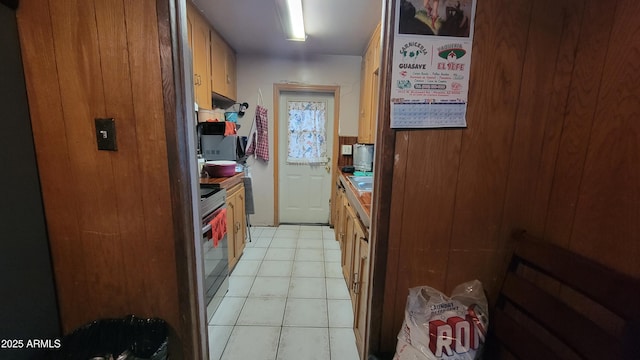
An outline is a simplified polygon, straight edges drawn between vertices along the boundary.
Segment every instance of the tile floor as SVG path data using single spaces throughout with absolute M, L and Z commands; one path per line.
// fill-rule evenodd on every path
M 323 226 L 282 225 L 278 227 L 252 227 L 252 243 L 247 242 L 243 255 L 230 276 L 229 290 L 209 324 L 210 360 L 243 360 L 247 359 L 310 360 L 358 360 L 358 355 L 352 328 L 353 316 L 350 297 L 340 268 L 340 251 L 331 228 Z

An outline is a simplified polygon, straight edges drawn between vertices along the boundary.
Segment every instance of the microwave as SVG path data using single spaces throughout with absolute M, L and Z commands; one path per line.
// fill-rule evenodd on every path
M 243 142 L 246 143 L 246 137 L 241 137 L 237 135 L 224 135 L 225 129 L 225 122 L 207 122 L 201 123 L 197 126 L 200 151 L 205 160 L 209 161 L 214 160 L 223 160 L 240 161 L 244 156 L 244 149 Z

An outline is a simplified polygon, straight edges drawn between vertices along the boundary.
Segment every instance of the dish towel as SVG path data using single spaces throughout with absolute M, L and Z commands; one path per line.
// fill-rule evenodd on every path
M 237 134 L 237 130 L 236 123 L 229 121 L 225 121 L 225 129 L 224 136 L 228 136 Z
M 227 227 L 227 219 L 226 212 L 227 212 L 226 208 L 222 208 L 215 213 L 213 218 L 210 222 L 211 227 L 212 239 L 214 245 L 214 249 L 218 247 L 219 241 L 223 239 L 226 233 Z
M 256 128 L 255 132 L 250 135 L 250 145 L 245 154 L 250 155 L 255 154 L 256 157 L 265 161 L 269 161 L 269 151 L 268 128 L 268 120 L 267 109 L 260 105 L 256 105 L 255 122 Z

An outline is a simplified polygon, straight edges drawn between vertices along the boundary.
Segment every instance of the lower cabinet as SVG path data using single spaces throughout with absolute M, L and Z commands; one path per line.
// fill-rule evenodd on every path
M 368 286 L 370 269 L 369 264 L 369 243 L 362 225 L 358 222 L 356 233 L 357 240 L 353 263 L 354 281 L 351 290 L 354 307 L 354 331 L 356 340 L 356 344 L 361 357 L 364 358 L 365 354 L 364 344 L 368 325 L 367 313 L 368 307 Z
M 351 290 L 353 267 L 353 258 L 355 241 L 354 237 L 355 233 L 354 221 L 358 221 L 353 207 L 347 202 L 344 208 L 345 218 L 344 228 L 345 228 L 341 253 L 341 262 L 343 275 L 345 279 L 347 287 Z
M 229 270 L 232 270 L 242 254 L 245 246 L 246 232 L 245 198 L 245 192 L 244 185 L 241 183 L 227 190 L 227 230 L 228 244 Z
M 334 229 L 341 248 L 341 263 L 343 275 L 350 294 L 354 316 L 354 331 L 358 350 L 361 358 L 365 359 L 366 351 L 364 345 L 368 323 L 367 315 L 368 305 L 368 287 L 370 267 L 368 233 L 358 216 L 355 208 L 351 205 L 343 190 L 337 196 L 336 205 L 341 205 L 340 209 L 336 209 L 336 222 Z

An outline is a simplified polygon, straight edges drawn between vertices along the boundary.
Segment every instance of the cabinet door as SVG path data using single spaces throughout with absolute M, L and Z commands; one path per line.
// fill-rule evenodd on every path
M 206 22 L 198 13 L 192 14 L 193 20 L 192 38 L 193 44 L 192 52 L 193 54 L 194 76 L 194 86 L 195 100 L 200 108 L 207 109 L 212 109 L 212 102 L 210 82 L 210 62 L 209 57 L 210 41 L 209 28 Z
M 332 223 L 334 230 L 335 237 L 334 235 L 335 240 L 339 241 L 339 226 L 340 210 L 342 206 L 340 196 L 340 186 L 336 185 L 334 196 L 332 200 L 331 208 L 332 212 Z
M 358 239 L 358 252 L 354 259 L 354 267 L 358 273 L 357 280 L 352 291 L 356 294 L 354 314 L 354 331 L 356 339 L 356 344 L 359 352 L 362 358 L 364 351 L 364 342 L 366 334 L 367 325 L 368 295 L 368 286 L 370 266 L 369 265 L 369 244 L 366 238 L 366 234 L 362 225 L 358 223 L 356 227 L 356 231 Z
M 349 204 L 346 209 L 347 212 L 345 228 L 346 228 L 346 234 L 344 244 L 344 250 L 342 253 L 343 273 L 348 288 L 351 289 L 353 281 L 353 259 L 355 244 L 355 221 L 358 221 L 355 212 Z
M 194 15 L 192 14 L 191 7 L 188 7 L 187 16 L 187 20 L 188 40 L 188 44 L 193 56 L 193 17 Z
M 226 204 L 227 208 L 227 240 L 229 263 L 229 270 L 231 271 L 235 265 L 238 260 L 238 255 L 236 252 L 235 242 L 236 244 L 235 235 L 235 225 L 236 221 L 235 217 L 236 199 L 236 194 L 231 194 L 227 196 L 227 200 Z
M 371 37 L 366 51 L 363 57 L 363 61 L 361 77 L 361 92 L 360 111 L 358 135 L 358 142 L 365 143 L 374 143 L 377 118 L 378 88 L 378 79 L 380 59 L 380 25 L 377 26 Z
M 370 53 L 368 50 L 363 57 L 361 70 L 360 109 L 358 126 L 358 142 L 363 143 L 369 143 L 368 124 L 370 115 L 369 115 L 371 103 L 371 97 L 370 90 L 371 92 L 370 63 Z
M 336 218 L 334 228 L 336 241 L 338 241 L 341 251 L 342 251 L 344 235 L 344 204 L 343 197 L 344 197 L 342 189 L 338 187 L 336 190 L 337 191 L 335 208 L 336 206 Z
M 225 96 L 226 78 L 226 58 L 225 49 L 226 45 L 223 40 L 213 29 L 211 32 L 211 66 L 212 70 L 211 85 L 212 91 Z
M 366 125 L 368 128 L 367 133 L 369 137 L 369 143 L 375 143 L 377 123 L 377 119 L 379 99 L 379 88 L 378 84 L 379 78 L 379 69 L 376 69 L 371 75 L 371 98 L 370 105 L 371 107 L 369 113 L 370 115 L 368 123 Z
M 243 185 L 237 193 L 236 198 L 235 214 L 236 228 L 235 241 L 236 257 L 239 258 L 242 254 L 245 246 L 246 234 L 246 228 L 245 205 L 245 190 Z
M 237 99 L 237 88 L 236 65 L 236 55 L 232 48 L 226 46 L 226 60 L 225 64 L 226 74 L 226 79 L 225 96 L 233 100 Z
M 357 313 L 358 295 L 359 290 L 358 288 L 361 275 L 360 270 L 360 263 L 359 259 L 360 243 L 359 238 L 360 236 L 358 230 L 359 219 L 355 218 L 354 220 L 353 247 L 352 245 L 353 251 L 351 267 L 351 281 L 349 284 L 349 292 L 351 300 L 352 310 L 354 314 L 354 329 L 355 327 L 355 317 Z

